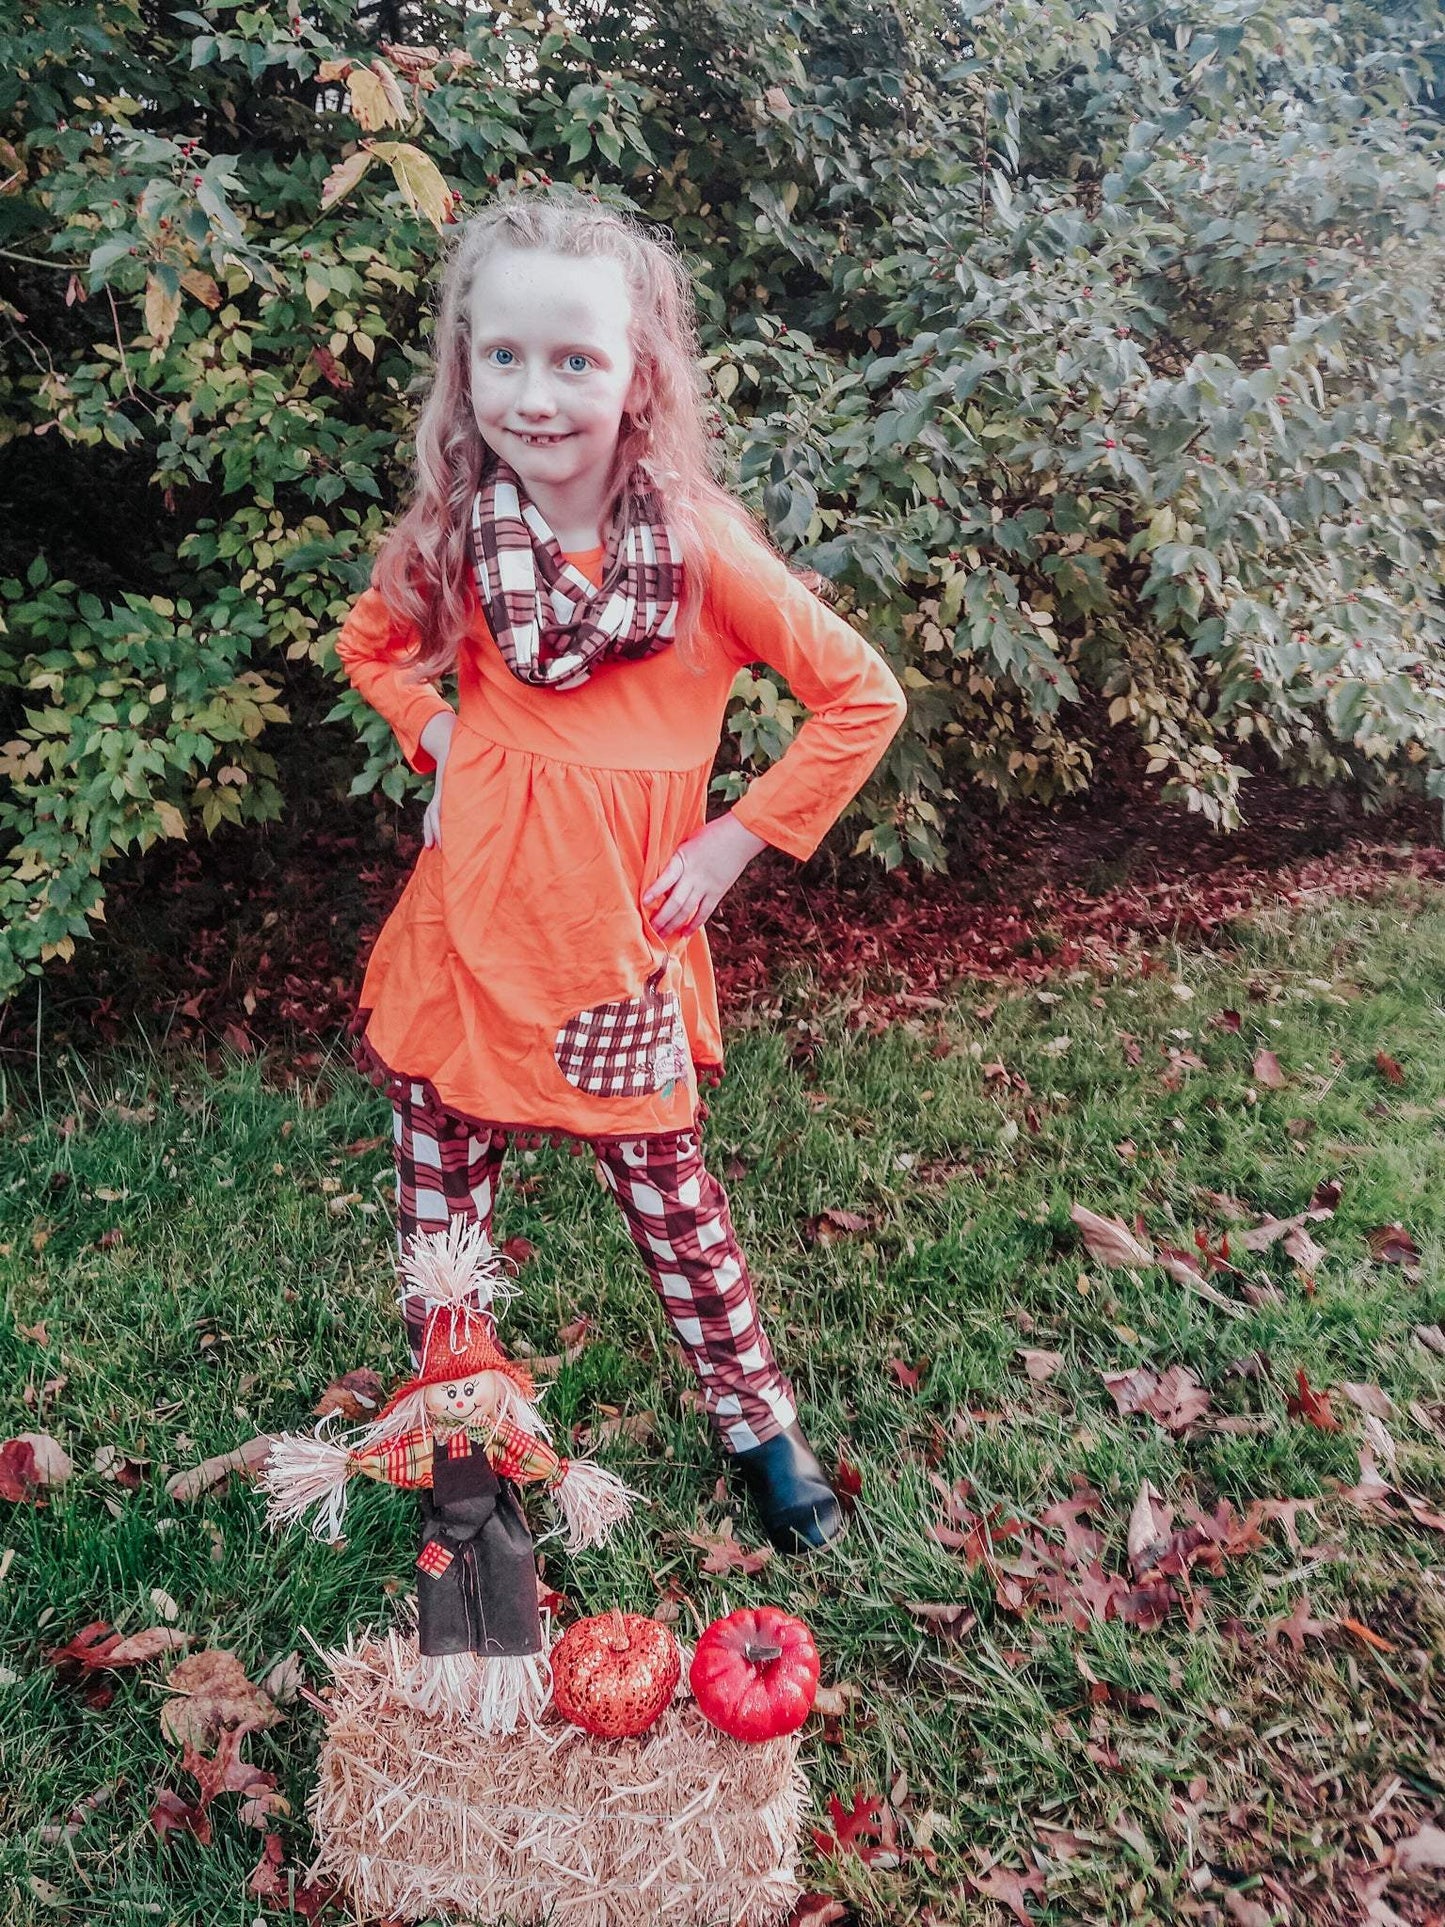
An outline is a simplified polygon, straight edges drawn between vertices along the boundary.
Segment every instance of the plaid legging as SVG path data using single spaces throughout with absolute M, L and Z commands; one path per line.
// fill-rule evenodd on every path
M 704 1407 L 726 1450 L 743 1451 L 776 1435 L 797 1418 L 793 1392 L 778 1366 L 761 1323 L 744 1256 L 737 1241 L 724 1188 L 706 1169 L 696 1134 L 680 1134 L 676 1150 L 660 1151 L 639 1140 L 598 1149 L 599 1168 L 615 1198 L 684 1354 L 698 1377 Z M 427 1104 L 423 1087 L 412 1084 L 410 1099 L 394 1103 L 398 1251 L 419 1230 L 443 1229 L 457 1213 L 489 1227 L 508 1140 L 503 1132 L 489 1132 Z M 406 1306 L 407 1332 L 416 1359 L 421 1343 L 420 1321 Z

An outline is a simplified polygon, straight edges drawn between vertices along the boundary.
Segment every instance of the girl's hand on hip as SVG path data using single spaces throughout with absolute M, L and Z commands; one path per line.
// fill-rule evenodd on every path
M 700 929 L 746 866 L 767 844 L 747 829 L 730 812 L 709 822 L 679 847 L 656 880 L 642 893 L 642 906 L 651 912 L 653 927 L 662 936 L 690 936 Z
M 432 756 L 436 764 L 434 789 L 423 816 L 423 848 L 441 847 L 440 808 L 446 763 L 456 722 L 455 712 L 448 710 L 431 718 L 422 732 L 420 742 L 422 749 Z

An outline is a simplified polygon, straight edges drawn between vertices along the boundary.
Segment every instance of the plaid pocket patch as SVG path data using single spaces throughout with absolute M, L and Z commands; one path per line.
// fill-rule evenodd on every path
M 659 988 L 666 966 L 658 966 L 638 996 L 584 1009 L 569 1019 L 557 1033 L 553 1054 L 564 1077 L 580 1090 L 599 1096 L 636 1096 L 658 1091 L 666 1093 L 689 1072 L 690 1051 L 677 995 Z
M 450 1550 L 438 1541 L 430 1541 L 422 1550 L 415 1563 L 419 1571 L 433 1578 L 439 1578 L 443 1576 L 453 1561 L 454 1555 Z

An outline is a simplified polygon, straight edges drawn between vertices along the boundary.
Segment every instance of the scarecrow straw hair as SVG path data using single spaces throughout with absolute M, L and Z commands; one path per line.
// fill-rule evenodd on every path
M 405 1281 L 400 1294 L 403 1302 L 419 1294 L 426 1302 L 429 1312 L 451 1309 L 487 1313 L 494 1301 L 518 1296 L 517 1288 L 509 1281 L 501 1254 L 493 1248 L 482 1223 L 453 1216 L 445 1231 L 416 1233 L 398 1262 Z
M 500 1738 L 428 1719 L 401 1701 L 387 1642 L 365 1641 L 325 1655 L 333 1676 L 330 1712 L 309 1807 L 318 1842 L 315 1874 L 341 1881 L 358 1915 L 420 1920 L 455 1911 L 467 1919 L 576 1927 L 780 1927 L 798 1898 L 798 1835 L 808 1788 L 798 1764 L 799 1735 L 747 1746 L 712 1729 L 680 1686 L 679 1695 L 651 1730 L 631 1740 L 596 1740 L 549 1713 L 543 1725 Z

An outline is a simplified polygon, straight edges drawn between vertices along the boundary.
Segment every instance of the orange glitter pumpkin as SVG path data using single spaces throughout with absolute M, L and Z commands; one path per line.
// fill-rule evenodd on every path
M 609 1738 L 633 1736 L 652 1726 L 672 1699 L 680 1677 L 681 1660 L 677 1642 L 669 1630 L 650 1616 L 616 1611 L 578 1621 L 567 1630 L 552 1650 L 553 1704 L 565 1718 L 595 1736 Z

